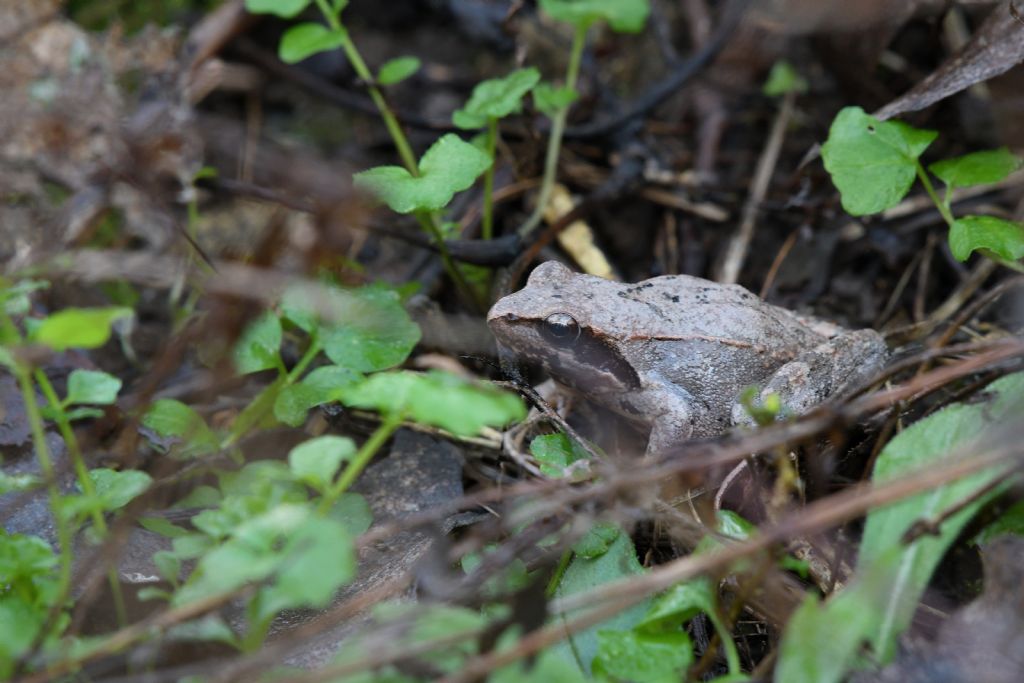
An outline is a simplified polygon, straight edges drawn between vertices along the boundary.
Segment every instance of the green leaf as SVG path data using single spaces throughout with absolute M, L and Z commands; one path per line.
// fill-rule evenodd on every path
M 161 577 L 175 585 L 179 582 L 181 574 L 181 561 L 173 552 L 167 551 L 159 551 L 153 554 L 153 562 Z
M 1013 261 L 1024 257 L 1024 224 L 1005 220 L 991 216 L 965 216 L 954 221 L 949 233 L 949 244 L 952 253 L 957 260 L 965 261 L 974 250 L 987 250 L 1008 261 Z
M 421 62 L 417 57 L 411 56 L 404 56 L 389 60 L 381 66 L 376 80 L 378 84 L 387 86 L 396 84 L 408 78 L 417 72 L 421 66 Z
M 15 661 L 31 647 L 44 624 L 48 622 L 52 608 L 59 608 L 57 601 L 63 598 L 57 569 L 58 559 L 48 543 L 37 537 L 18 534 L 8 534 L 0 528 L 0 576 L 4 586 L 0 591 L 0 680 L 10 680 Z M 50 627 L 56 627 L 53 636 L 59 635 L 67 623 L 67 616 L 58 611 L 59 618 Z M 44 645 L 50 645 L 49 637 Z
M 123 507 L 134 498 L 147 490 L 152 483 L 152 478 L 145 472 L 138 470 L 117 471 L 105 468 L 89 469 L 89 476 L 95 486 L 96 494 L 103 502 L 103 510 L 115 510 Z
M 183 403 L 173 399 L 160 399 L 153 404 L 143 417 L 142 424 L 160 436 L 179 439 L 184 443 L 177 453 L 182 457 L 194 457 L 214 452 L 218 449 L 218 439 L 199 414 Z
M 536 661 L 530 664 L 520 661 L 497 670 L 487 679 L 489 683 L 584 683 L 588 680 L 574 663 L 567 662 L 551 651 L 547 650 L 541 652 Z
M 188 581 L 174 596 L 172 604 L 179 605 L 235 590 L 250 582 L 266 582 L 254 599 L 254 613 L 257 623 L 265 622 L 282 609 L 325 606 L 340 586 L 351 579 L 355 572 L 355 553 L 349 535 L 338 522 L 317 515 L 306 505 L 284 503 L 276 506 L 235 526 L 229 539 L 202 556 Z M 180 539 L 175 539 L 176 552 Z
M 978 510 L 1000 492 L 999 488 L 977 498 L 971 498 L 1002 475 L 998 469 L 983 471 L 871 512 L 866 520 L 858 561 L 858 573 L 867 574 L 888 562 L 887 555 L 896 551 L 898 563 L 882 604 L 885 608 L 872 632 L 872 645 L 883 663 L 893 655 L 897 638 L 906 628 L 935 568 L 947 549 Z M 997 426 L 1024 414 L 1024 373 L 1015 373 L 992 383 L 978 402 L 953 404 L 911 425 L 888 443 L 877 459 L 872 478 L 873 483 L 879 484 L 932 468 L 946 461 L 951 450 L 992 432 Z M 968 501 L 966 505 L 944 520 L 936 535 L 927 535 L 904 547 L 900 540 L 915 522 L 932 519 Z
M 236 343 L 234 350 L 234 361 L 236 369 L 241 375 L 281 367 L 279 351 L 282 341 L 282 327 L 278 318 L 273 312 L 265 312 L 249 324 Z
M 518 69 L 503 78 L 485 80 L 476 86 L 464 107 L 454 112 L 452 120 L 457 127 L 465 129 L 477 129 L 486 126 L 489 119 L 499 119 L 521 110 L 521 100 L 540 81 L 540 73 L 536 68 Z
M 330 486 L 342 462 L 349 462 L 356 453 L 356 446 L 350 438 L 331 435 L 325 435 L 306 441 L 291 449 L 288 456 L 289 467 L 296 478 L 322 493 Z
M 189 534 L 189 531 L 174 524 L 164 517 L 141 517 L 138 521 L 140 525 L 147 530 L 168 538 L 178 538 Z
M 617 525 L 606 523 L 599 523 L 592 528 L 572 546 L 572 551 L 577 555 L 586 559 L 593 559 L 607 552 L 610 547 L 622 532 Z
M 132 317 L 132 309 L 120 307 L 107 308 L 67 308 L 52 315 L 41 321 L 32 334 L 32 340 L 49 347 L 56 351 L 63 351 L 69 348 L 81 348 L 86 349 L 97 348 L 106 343 L 110 336 L 113 323 L 117 320 Z
M 348 368 L 334 365 L 314 369 L 298 383 L 284 388 L 277 397 L 274 404 L 274 416 L 284 424 L 294 427 L 301 425 L 305 419 L 309 408 L 339 400 L 344 389 L 362 380 L 362 375 Z
M 373 194 L 398 213 L 409 213 L 420 210 L 440 210 L 448 204 L 455 193 L 467 189 L 493 162 L 488 155 L 454 134 L 447 134 L 434 143 L 419 161 L 419 177 L 413 177 L 406 169 L 396 166 L 376 167 L 355 175 L 356 186 Z
M 245 7 L 250 13 L 259 14 L 272 14 L 284 18 L 293 18 L 301 12 L 314 1 L 312 0 L 245 0 Z
M 816 597 L 810 595 L 793 614 L 786 627 L 779 649 L 779 661 L 775 671 L 775 681 L 790 683 L 837 683 L 842 680 L 861 644 L 870 634 L 870 630 L 876 622 L 876 603 L 863 598 L 862 582 L 848 588 L 825 605 L 821 605 Z
M 105 413 L 101 410 L 96 408 L 86 408 L 80 407 L 66 410 L 64 414 L 66 418 L 69 422 L 86 419 L 93 419 L 102 417 Z M 44 409 L 44 414 L 49 413 L 49 409 Z M 53 420 L 55 416 L 47 415 Z
M 553 478 L 560 478 L 566 476 L 566 469 L 575 462 L 589 458 L 588 453 L 574 441 L 565 435 L 559 433 L 535 437 L 530 444 L 530 452 L 538 462 L 540 471 L 546 476 Z
M 684 632 L 648 634 L 631 631 L 620 631 L 600 630 L 598 634 L 598 650 L 593 662 L 593 670 L 595 674 L 608 676 L 615 680 L 643 683 L 676 683 L 683 680 L 686 669 L 692 664 L 694 656 L 690 637 Z
M 356 537 L 368 530 L 373 521 L 373 514 L 368 502 L 363 495 L 351 492 L 344 492 L 336 501 L 329 512 L 329 516 L 342 525 L 351 536 Z
M 345 43 L 345 35 L 318 23 L 303 23 L 291 27 L 282 35 L 277 54 L 283 63 L 294 64 L 316 54 L 333 50 L 338 48 Z
M 384 287 L 370 286 L 348 292 L 343 307 L 339 309 L 334 322 L 322 329 L 322 342 L 325 353 L 333 363 L 356 372 L 370 372 L 390 368 L 404 361 L 420 338 L 420 330 L 402 306 L 397 293 Z
M 579 96 L 577 91 L 566 86 L 557 87 L 549 83 L 545 82 L 537 85 L 532 92 L 535 105 L 542 113 L 552 118 L 561 110 L 570 106 Z
M 68 378 L 68 392 L 65 401 L 66 405 L 83 404 L 104 405 L 113 404 L 122 385 L 121 380 L 105 372 L 76 369 L 71 372 Z
M 650 9 L 648 0 L 540 0 L 539 4 L 542 10 L 557 20 L 566 22 L 578 28 L 587 28 L 597 21 L 606 21 L 612 29 L 618 32 L 638 33 L 644 29 Z
M 787 60 L 779 60 L 774 64 L 764 85 L 762 90 L 765 95 L 772 97 L 784 95 L 790 92 L 805 93 L 808 89 L 808 83 Z
M 0 280 L 0 304 L 8 315 L 14 317 L 27 315 L 31 309 L 31 294 L 37 291 L 49 288 L 49 283 L 45 281 L 29 280 L 20 280 L 12 285 L 5 285 L 5 281 Z
M 299 527 L 283 535 L 284 547 L 273 554 L 281 560 L 275 580 L 271 585 L 261 590 L 257 597 L 259 606 L 258 619 L 268 619 L 283 609 L 304 608 L 319 608 L 327 605 L 340 587 L 352 579 L 356 572 L 356 557 L 352 542 L 344 527 L 332 519 L 320 517 L 310 514 Z
M 603 584 L 645 573 L 636 557 L 636 552 L 629 535 L 622 533 L 605 553 L 595 558 L 588 559 L 577 556 L 570 563 L 556 589 L 556 597 L 564 597 L 577 593 L 592 590 Z M 647 599 L 603 622 L 570 636 L 570 642 L 562 642 L 552 648 L 568 661 L 582 663 L 586 673 L 590 673 L 590 665 L 598 651 L 599 645 L 598 630 L 631 630 L 643 617 L 650 607 L 651 600 Z M 570 621 L 580 613 L 569 612 L 556 616 Z
M 738 675 L 741 671 L 741 661 L 731 632 L 727 626 L 720 618 L 716 608 L 717 596 L 714 584 L 706 577 L 699 577 L 694 579 L 677 584 L 656 599 L 644 618 L 635 626 L 635 630 L 648 633 L 667 632 L 674 632 L 700 613 L 706 614 L 718 633 L 731 672 Z
M 1021 168 L 1024 161 L 1011 153 L 1007 148 L 1003 147 L 999 149 L 975 152 L 959 157 L 940 161 L 929 165 L 929 170 L 951 188 L 972 186 L 999 182 L 1015 171 Z
M 519 397 L 488 385 L 471 382 L 449 373 L 440 372 L 420 373 L 404 371 L 376 374 L 345 391 L 344 402 L 348 405 L 377 409 L 383 413 L 405 415 L 420 423 L 439 427 L 455 434 L 469 436 L 477 434 L 483 426 L 501 426 L 525 416 L 525 408 Z
M 898 121 L 880 121 L 867 114 L 860 107 L 847 107 L 840 111 L 831 126 L 829 136 L 821 151 L 825 166 L 840 192 L 843 208 L 850 214 L 855 216 L 876 213 L 895 205 L 907 194 L 917 173 L 917 159 L 937 136 L 935 131 L 917 129 Z

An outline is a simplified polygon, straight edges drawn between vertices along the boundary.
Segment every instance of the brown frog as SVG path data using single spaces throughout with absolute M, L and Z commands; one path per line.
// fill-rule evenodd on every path
M 875 375 L 884 365 L 889 351 L 880 335 L 871 329 L 851 331 L 820 319 L 802 316 L 759 299 L 745 288 L 682 275 L 657 277 L 634 284 L 623 284 L 573 272 L 552 260 L 535 268 L 523 289 L 499 300 L 488 313 L 488 322 L 500 345 L 525 359 L 541 364 L 557 381 L 651 429 L 648 453 L 660 451 L 687 439 L 719 435 L 734 425 L 752 422 L 738 398 L 747 386 L 758 386 L 762 398 L 772 391 L 780 396 L 786 414 L 799 414 L 828 398 Z

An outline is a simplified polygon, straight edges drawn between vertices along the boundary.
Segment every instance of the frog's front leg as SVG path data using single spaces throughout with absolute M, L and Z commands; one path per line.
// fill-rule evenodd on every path
M 723 431 L 727 425 L 719 425 L 716 431 L 711 412 L 703 402 L 696 398 L 683 388 L 666 380 L 661 380 L 654 383 L 652 388 L 644 392 L 639 408 L 651 424 L 651 430 L 646 451 L 647 457 L 666 451 L 692 438 L 700 437 Z
M 825 400 L 870 379 L 882 369 L 888 356 L 888 350 L 881 336 L 873 330 L 867 329 L 841 333 L 814 347 L 778 369 L 768 382 L 760 388 L 758 398 L 762 403 L 771 392 L 780 396 L 784 414 L 797 415 L 804 413 Z M 737 400 L 732 409 L 733 424 L 754 424 L 753 420 L 743 405 Z

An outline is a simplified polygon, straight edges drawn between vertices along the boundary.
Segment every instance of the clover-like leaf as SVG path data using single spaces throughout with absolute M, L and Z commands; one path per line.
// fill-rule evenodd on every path
M 557 478 L 566 476 L 566 469 L 575 462 L 589 457 L 588 453 L 574 441 L 565 435 L 558 432 L 558 434 L 541 435 L 534 438 L 530 443 L 530 452 L 538 462 L 541 473 L 548 477 Z
M 247 11 L 256 14 L 272 14 L 282 18 L 293 18 L 301 12 L 313 2 L 313 0 L 245 0 L 245 6 Z
M 286 425 L 299 426 L 305 420 L 308 410 L 315 406 L 338 400 L 345 388 L 361 380 L 362 376 L 349 368 L 334 365 L 314 369 L 298 383 L 283 388 L 276 398 L 273 409 L 275 417 Z
M 803 93 L 808 90 L 808 81 L 800 75 L 792 65 L 787 60 L 779 60 L 774 64 L 761 91 L 767 96 L 774 97 L 786 94 L 790 92 Z
M 542 113 L 552 118 L 561 110 L 571 105 L 578 97 L 578 91 L 565 86 L 557 87 L 549 83 L 545 82 L 537 84 L 532 92 L 535 105 Z
M 102 508 L 106 510 L 115 510 L 121 508 L 134 498 L 148 489 L 152 482 L 151 476 L 140 470 L 130 470 L 118 471 L 105 468 L 97 468 L 89 471 L 89 476 L 95 486 L 96 494 L 102 501 Z
M 100 347 L 109 339 L 113 323 L 120 319 L 133 317 L 133 309 L 122 307 L 108 307 L 106 308 L 68 308 L 47 317 L 35 328 L 31 336 L 32 340 L 47 346 L 56 351 L 63 351 L 70 348 L 79 348 L 88 349 Z
M 1005 260 L 1013 261 L 1024 257 L 1024 224 L 995 217 L 994 216 L 965 216 L 955 220 L 949 232 L 949 243 L 951 251 L 955 258 L 964 262 L 973 251 L 981 249 L 990 251 Z
M 1012 154 L 1007 148 L 1003 148 L 975 152 L 955 158 L 943 160 L 930 165 L 928 169 L 951 188 L 972 186 L 999 182 L 1015 171 L 1021 168 L 1024 160 Z
M 568 23 L 579 28 L 587 28 L 597 21 L 606 21 L 612 29 L 618 32 L 638 33 L 643 29 L 650 11 L 649 0 L 540 0 L 540 8 L 554 19 Z
M 610 680 L 627 680 L 639 683 L 670 683 L 681 680 L 694 658 L 692 643 L 686 632 L 682 631 L 655 634 L 632 631 L 601 630 L 597 632 L 598 648 L 593 661 L 594 674 L 607 676 Z
M 299 480 L 309 485 L 316 490 L 322 492 L 329 487 L 342 462 L 350 460 L 356 453 L 355 443 L 349 438 L 332 435 L 325 435 L 306 441 L 291 449 L 288 455 L 288 463 L 293 475 Z
M 404 414 L 421 423 L 436 426 L 460 435 L 475 435 L 484 426 L 500 426 L 525 417 L 525 408 L 519 397 L 487 385 L 470 382 L 449 373 L 438 372 L 420 373 L 407 372 L 377 373 L 362 383 L 353 386 L 345 392 L 344 401 L 347 405 L 374 408 L 388 414 Z
M 283 34 L 279 44 L 278 55 L 282 62 L 293 64 L 301 61 L 313 55 L 335 49 L 344 44 L 345 38 L 344 34 L 318 23 L 301 23 L 290 28 Z
M 68 389 L 65 404 L 69 405 L 80 404 L 103 405 L 111 404 L 115 401 L 122 384 L 120 379 L 105 372 L 79 369 L 72 371 L 68 378 Z
M 486 80 L 476 86 L 464 107 L 454 112 L 452 119 L 456 126 L 463 129 L 476 129 L 486 126 L 489 119 L 499 119 L 520 111 L 522 98 L 540 81 L 540 73 L 536 68 L 518 69 L 504 77 Z
M 183 442 L 183 447 L 176 453 L 183 457 L 191 457 L 214 452 L 218 447 L 218 440 L 216 435 L 206 424 L 202 417 L 191 408 L 183 403 L 173 399 L 160 399 L 152 405 L 142 418 L 142 424 L 160 436 L 178 439 Z
M 241 375 L 279 367 L 280 363 L 279 351 L 282 341 L 282 327 L 278 318 L 273 312 L 265 312 L 249 324 L 236 343 L 234 350 L 234 362 L 237 370 Z
M 828 138 L 821 151 L 825 166 L 840 192 L 843 208 L 852 215 L 864 215 L 879 212 L 896 204 L 906 195 L 917 173 L 917 159 L 937 136 L 935 131 L 917 129 L 898 121 L 881 121 L 867 114 L 860 107 L 848 107 L 839 112 L 832 124 Z
M 321 330 L 325 353 L 335 364 L 359 372 L 369 372 L 390 368 L 404 361 L 420 337 L 420 331 L 403 307 L 396 292 L 381 286 L 369 286 L 347 293 L 354 296 L 346 297 L 344 308 L 338 311 L 338 322 L 323 326 Z
M 439 210 L 450 202 L 455 193 L 467 189 L 492 163 L 489 155 L 454 134 L 446 134 L 428 149 L 419 162 L 419 176 L 414 177 L 406 169 L 396 166 L 375 167 L 355 175 L 356 186 L 372 193 L 398 213 L 409 213 L 420 210 Z
M 377 77 L 377 83 L 381 85 L 394 85 L 408 78 L 414 74 L 420 69 L 421 61 L 417 58 L 413 56 L 402 56 L 388 61 L 380 67 Z

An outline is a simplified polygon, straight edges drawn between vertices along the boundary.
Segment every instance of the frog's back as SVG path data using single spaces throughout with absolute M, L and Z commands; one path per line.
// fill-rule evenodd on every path
M 823 341 L 824 337 L 813 330 L 790 311 L 767 303 L 739 285 L 723 285 L 696 277 L 678 275 L 657 277 L 632 285 L 620 285 L 619 295 L 632 315 L 647 322 L 645 332 L 651 339 L 672 341 L 716 342 L 738 348 L 763 348 L 767 353 L 780 354 L 810 348 Z

